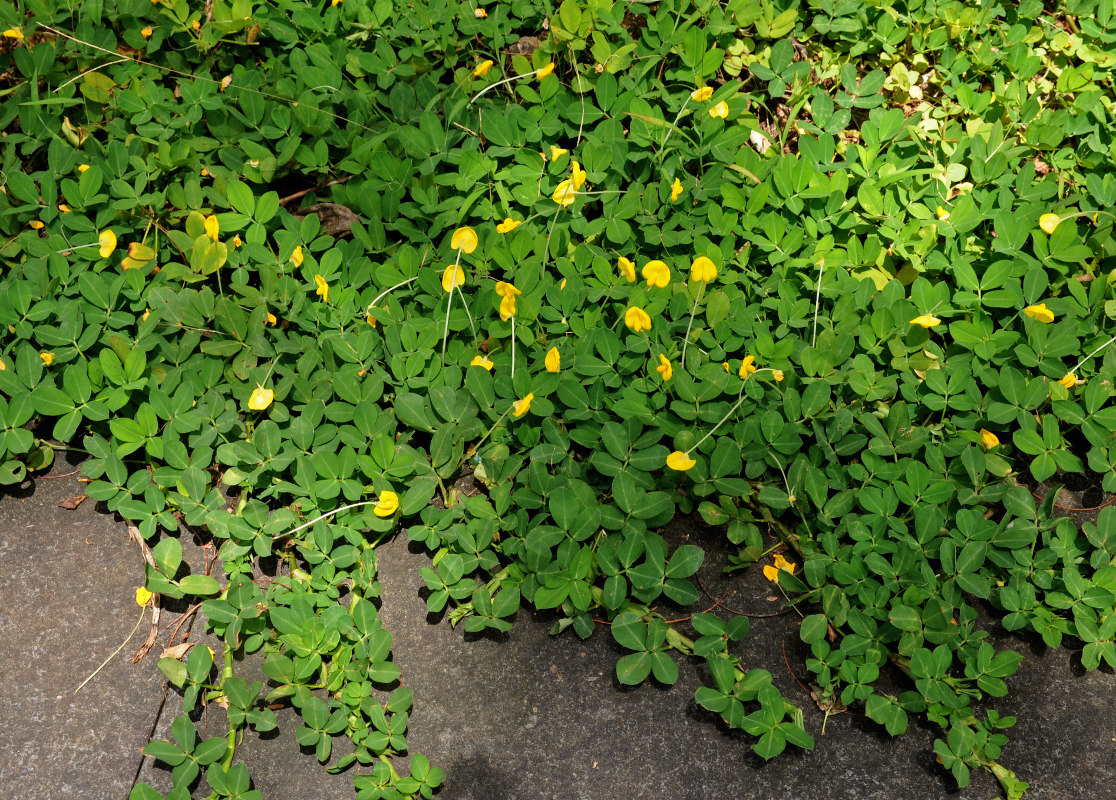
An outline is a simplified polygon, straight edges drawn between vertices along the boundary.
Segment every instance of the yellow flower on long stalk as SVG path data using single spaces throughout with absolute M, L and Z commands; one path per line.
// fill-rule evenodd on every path
M 1059 215 L 1052 213 L 1046 213 L 1041 216 L 1039 220 L 1039 226 L 1047 235 L 1052 235 L 1062 220 Z
M 315 294 L 321 297 L 323 302 L 328 303 L 329 290 L 329 286 L 324 277 L 319 274 L 314 274 L 314 280 L 317 288 L 316 289 Z
M 567 149 L 552 145 L 550 148 L 550 157 L 551 161 L 555 161 L 563 155 L 567 154 L 569 151 Z
M 979 432 L 982 444 L 987 449 L 991 449 L 1000 444 L 998 437 L 992 432 L 982 428 Z
M 941 324 L 941 319 L 935 317 L 930 314 L 923 314 L 911 320 L 909 324 L 921 326 L 926 329 L 929 329 Z
M 215 215 L 208 215 L 204 221 L 204 229 L 207 236 L 214 242 L 218 241 L 219 227 L 219 223 Z
M 643 268 L 641 273 L 643 277 L 647 282 L 649 286 L 660 288 L 665 288 L 670 282 L 670 271 L 668 266 L 662 260 L 651 260 Z
M 637 280 L 635 263 L 625 257 L 620 256 L 618 260 L 618 267 L 621 273 L 629 283 L 633 283 Z
M 671 202 L 676 202 L 681 196 L 683 192 L 683 187 L 679 179 L 676 177 L 672 183 L 670 198 Z
M 793 575 L 796 568 L 795 564 L 789 561 L 780 554 L 776 553 L 773 558 L 775 564 L 771 565 L 764 565 L 763 572 L 765 578 L 774 583 L 778 583 L 780 573 L 783 572 Z
M 586 182 L 586 173 L 581 167 L 578 161 L 575 160 L 571 162 L 571 184 L 575 191 L 579 191 Z
M 444 291 L 450 293 L 456 287 L 464 286 L 466 281 L 466 276 L 464 270 L 456 264 L 447 266 L 442 274 L 441 284 Z
M 529 411 L 534 395 L 533 393 L 529 393 L 514 403 L 512 413 L 514 417 L 519 418 L 523 416 Z
M 499 314 L 501 321 L 511 321 L 511 370 L 513 378 L 515 373 L 516 355 L 515 317 L 516 311 L 516 298 L 522 292 L 509 282 L 498 281 L 495 288 L 496 293 L 501 299 L 499 306 Z
M 1045 303 L 1034 305 L 1030 305 L 1025 308 L 1023 313 L 1027 316 L 1039 322 L 1048 324 L 1053 322 L 1055 318 L 1054 314 L 1046 307 Z
M 523 223 L 507 216 L 504 221 L 498 224 L 496 228 L 497 232 L 503 234 L 509 233 Z
M 713 106 L 709 108 L 708 113 L 711 118 L 719 118 L 726 119 L 729 113 L 728 103 L 722 100 Z
M 398 494 L 390 490 L 386 490 L 381 492 L 373 507 L 373 513 L 378 517 L 385 518 L 393 516 L 398 509 L 400 504 Z
M 100 233 L 98 238 L 99 246 L 98 252 L 101 258 L 108 258 L 117 246 L 117 237 L 111 229 L 107 229 Z
M 647 331 L 651 330 L 651 321 L 649 316 L 643 309 L 636 306 L 629 306 L 625 312 L 624 321 L 626 326 L 633 332 Z
M 555 66 L 553 62 L 549 62 L 534 73 L 535 77 L 540 81 L 553 73 Z
M 268 408 L 274 399 L 274 394 L 273 390 L 265 388 L 258 384 L 250 397 L 248 403 L 248 409 L 256 411 L 262 411 Z
M 53 363 L 55 356 L 53 352 L 40 352 L 40 358 L 44 363 L 45 365 L 49 366 Z
M 693 261 L 691 268 L 691 281 L 707 283 L 715 279 L 718 273 L 717 269 L 712 260 L 705 256 L 700 256 Z
M 1069 389 L 1073 388 L 1076 384 L 1077 378 L 1074 372 L 1069 372 L 1058 381 L 1058 383 Z
M 669 468 L 676 471 L 686 471 L 696 465 L 696 460 L 690 458 L 688 454 L 681 451 L 674 451 L 667 456 L 666 464 Z
M 479 240 L 475 231 L 471 227 L 465 226 L 455 230 L 451 238 L 451 249 L 462 251 L 470 255 L 477 247 Z
M 494 61 L 490 60 L 484 60 L 476 66 L 472 73 L 473 77 L 481 78 L 485 76 L 494 64 Z
M 709 99 L 713 93 L 713 88 L 706 86 L 694 90 L 690 95 L 690 99 L 696 102 L 703 102 Z
M 304 258 L 301 244 L 292 251 L 289 261 L 297 268 L 303 264 Z
M 747 379 L 752 374 L 756 372 L 757 368 L 754 364 L 754 356 L 748 354 L 743 360 L 738 372 L 739 379 Z
M 493 370 L 494 362 L 486 356 L 478 354 L 474 357 L 470 363 L 470 366 L 479 366 L 489 371 Z
M 656 371 L 660 373 L 664 382 L 670 380 L 673 375 L 673 370 L 671 362 L 666 357 L 664 354 L 659 354 L 660 364 L 656 367 Z
M 560 206 L 569 206 L 576 200 L 577 190 L 573 185 L 571 179 L 565 179 L 558 184 L 552 195 L 552 200 Z

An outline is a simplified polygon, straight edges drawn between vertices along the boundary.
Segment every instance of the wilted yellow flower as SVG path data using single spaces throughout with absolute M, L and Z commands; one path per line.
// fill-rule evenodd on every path
M 469 364 L 472 366 L 480 366 L 489 371 L 493 370 L 494 362 L 484 355 L 476 355 Z
M 671 469 L 677 471 L 686 471 L 696 465 L 696 460 L 690 458 L 688 454 L 681 451 L 674 451 L 667 456 L 666 465 Z
M 450 292 L 456 287 L 464 286 L 466 281 L 466 277 L 462 268 L 457 265 L 449 265 L 444 270 L 441 281 L 442 286 L 445 292 Z
M 367 324 L 375 328 L 377 324 L 377 320 L 374 315 L 370 310 L 366 315 L 365 319 Z
M 950 217 L 950 212 L 939 205 L 936 210 L 936 214 L 939 219 L 945 221 Z
M 508 217 L 503 220 L 503 222 L 498 224 L 496 228 L 498 233 L 505 234 L 510 232 L 522 224 L 522 222 Z
M 199 173 L 201 177 L 208 177 L 210 174 L 207 168 L 202 168 Z
M 796 569 L 796 565 L 786 559 L 780 554 L 776 553 L 774 556 L 774 565 L 764 565 L 763 572 L 765 578 L 774 583 L 778 583 L 778 579 L 779 573 L 784 571 L 792 575 Z
M 626 309 L 624 320 L 627 327 L 634 332 L 638 333 L 643 330 L 651 330 L 651 321 L 649 315 L 641 308 L 634 306 L 630 306 Z
M 116 248 L 117 244 L 117 238 L 115 234 L 111 229 L 107 229 L 99 234 L 98 242 L 100 246 L 98 252 L 101 258 L 108 258 Z
M 567 154 L 569 152 L 568 149 L 563 148 L 551 145 L 550 150 L 550 157 L 551 161 L 555 161 L 563 155 Z
M 564 290 L 567 284 L 567 279 L 563 278 L 559 285 L 560 290 Z
M 215 215 L 208 215 L 204 221 L 204 229 L 206 234 L 211 240 L 215 242 L 218 240 L 219 228 L 219 224 Z
M 772 376 L 776 382 L 780 382 L 784 380 L 784 374 L 782 370 L 772 370 Z
M 1031 318 L 1043 323 L 1049 323 L 1053 322 L 1055 318 L 1053 312 L 1046 307 L 1045 303 L 1027 306 L 1024 310 L 1024 314 Z
M 546 371 L 552 373 L 557 373 L 560 368 L 560 354 L 557 347 L 553 346 L 546 354 L 544 361 Z
M 149 308 L 145 308 L 145 310 L 141 318 L 141 321 L 146 322 L 150 315 L 150 312 Z
M 451 249 L 456 250 L 460 250 L 467 254 L 471 254 L 476 248 L 478 244 L 478 236 L 471 227 L 465 226 L 455 230 L 451 238 Z
M 540 81 L 554 72 L 554 66 L 553 62 L 549 62 L 545 65 L 536 71 L 535 76 Z
M 510 318 L 515 316 L 516 312 L 516 303 L 514 295 L 509 295 L 502 298 L 499 307 L 499 316 L 502 321 L 506 321 Z
M 44 364 L 48 366 L 52 364 L 55 357 L 53 352 L 41 352 L 40 357 Z
M 683 187 L 679 179 L 676 177 L 672 185 L 670 198 L 671 202 L 676 202 L 683 193 Z
M 21 40 L 25 38 L 24 34 L 19 30 L 15 28 L 10 28 L 3 31 L 3 36 L 7 38 L 11 38 Z
M 487 18 L 487 11 L 482 8 L 475 8 L 474 11 L 474 16 L 478 19 L 482 19 Z
M 660 373 L 664 381 L 667 381 L 671 379 L 673 374 L 672 364 L 663 354 L 659 354 L 660 364 L 656 367 L 656 371 Z
M 657 260 L 652 260 L 645 265 L 641 272 L 642 276 L 646 279 L 648 285 L 660 288 L 666 287 L 670 281 L 670 272 L 668 267 L 663 261 Z
M 389 517 L 395 514 L 399 507 L 399 498 L 396 492 L 386 490 L 381 492 L 373 507 L 373 513 L 377 516 L 383 518 Z
M 729 108 L 726 102 L 722 100 L 713 106 L 709 108 L 708 113 L 713 118 L 727 118 L 729 112 Z
M 1077 379 L 1075 373 L 1069 372 L 1058 381 L 1063 386 L 1068 389 L 1073 388 L 1076 384 Z
M 68 205 L 64 204 L 58 204 L 58 208 L 60 212 L 65 213 L 69 213 L 71 210 Z
M 196 31 L 200 29 L 201 25 L 199 20 L 196 19 L 192 21 L 192 28 Z
M 754 356 L 749 355 L 744 358 L 738 372 L 739 379 L 747 379 L 748 376 L 756 372 L 757 368 L 754 364 Z
M 260 411 L 264 410 L 273 402 L 274 396 L 274 392 L 259 385 L 256 388 L 252 393 L 248 402 L 248 408 L 255 411 Z
M 636 281 L 635 263 L 625 257 L 621 256 L 618 260 L 618 267 L 623 276 L 631 283 Z
M 301 267 L 304 259 L 301 244 L 294 249 L 289 260 L 296 268 Z
M 722 362 L 722 365 L 726 373 L 726 374 L 731 372 L 731 368 L 729 362 L 725 361 L 727 362 Z
M 29 226 L 34 230 L 39 230 L 45 227 L 44 223 L 38 220 L 34 220 L 29 223 Z
M 718 273 L 714 264 L 708 257 L 700 256 L 693 261 L 691 268 L 691 280 L 697 282 L 708 282 L 714 280 Z
M 321 297 L 323 302 L 328 303 L 329 285 L 321 275 L 315 273 L 314 280 L 317 288 L 315 294 Z
M 277 318 L 274 314 L 270 312 L 266 312 L 265 324 L 277 325 Z
M 7 366 L 5 362 L 1 359 L 0 360 L 0 371 L 5 371 L 7 370 Z
M 696 89 L 692 92 L 691 91 L 690 99 L 696 102 L 702 102 L 707 100 L 713 95 L 713 89 L 707 86 Z
M 1000 444 L 998 437 L 994 433 L 982 428 L 979 432 L 983 446 L 987 449 L 991 449 Z
M 552 196 L 553 201 L 558 204 L 566 207 L 575 201 L 577 192 L 570 179 L 565 179 L 559 183 Z
M 78 173 L 83 173 L 91 168 L 89 164 L 80 164 L 77 168 Z
M 485 60 L 476 66 L 472 73 L 474 77 L 484 77 L 495 63 L 491 60 Z
M 230 75 L 226 75 L 228 76 L 223 77 L 220 83 L 219 91 L 224 92 L 233 81 L 233 77 Z
M 1059 215 L 1052 213 L 1046 213 L 1041 216 L 1039 220 L 1039 226 L 1043 231 L 1049 235 L 1053 234 L 1060 223 L 1061 219 Z
M 242 241 L 239 235 L 235 235 L 232 241 L 234 248 L 238 248 L 242 245 Z
M 941 320 L 929 314 L 923 314 L 911 320 L 909 324 L 920 326 L 927 329 L 932 328 L 940 324 Z
M 150 38 L 153 33 L 153 29 L 151 26 L 147 26 L 141 29 L 141 36 L 144 38 Z
M 519 418 L 523 416 L 529 411 L 534 395 L 533 393 L 528 393 L 525 397 L 517 401 L 513 405 L 513 409 L 512 413 L 514 417 Z
M 145 607 L 152 601 L 153 594 L 142 585 L 135 590 L 135 601 L 141 608 Z

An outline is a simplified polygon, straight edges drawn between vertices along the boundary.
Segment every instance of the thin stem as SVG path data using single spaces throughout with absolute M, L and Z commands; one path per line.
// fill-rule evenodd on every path
M 468 105 L 471 105 L 482 96 L 488 92 L 494 89 L 520 79 L 532 77 L 540 70 L 533 70 L 533 71 L 512 76 L 490 85 L 481 90 L 471 98 Z
M 511 324 L 511 376 L 514 382 L 516 355 L 515 338 L 516 340 L 515 331 L 515 317 L 513 314 L 510 318 Z
M 74 690 L 75 695 L 77 693 L 111 662 L 127 644 L 134 635 L 142 623 L 146 612 L 146 606 L 141 608 L 141 615 L 135 626 L 129 635 L 119 647 L 91 674 Z
M 396 289 L 408 285 L 417 280 L 417 276 L 416 276 L 396 284 L 383 291 L 367 306 L 367 310 L 373 309 L 380 300 Z
M 702 281 L 700 285 L 699 292 L 695 299 L 693 306 L 691 310 L 687 328 L 685 336 L 681 358 L 681 364 L 684 370 L 686 364 L 685 359 L 686 351 L 694 317 L 700 300 L 704 293 L 706 282 Z
M 820 287 L 822 279 L 822 275 L 824 266 L 824 258 L 819 258 L 817 264 L 819 271 L 816 291 L 815 306 L 815 311 L 813 321 L 813 334 L 811 347 L 816 346 L 817 326 L 818 317 L 820 306 Z
M 670 127 L 666 129 L 666 132 L 660 144 L 660 152 L 662 151 L 670 137 L 679 120 L 686 108 L 690 99 L 690 95 L 687 95 L 682 106 L 676 115 L 676 116 Z
M 1077 365 L 1070 370 L 1070 373 L 1074 373 L 1091 358 L 1102 350 L 1106 348 L 1114 342 L 1116 342 L 1116 335 L 1084 357 Z

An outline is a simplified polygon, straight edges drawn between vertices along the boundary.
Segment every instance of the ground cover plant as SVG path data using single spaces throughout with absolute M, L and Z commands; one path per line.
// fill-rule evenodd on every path
M 1107 0 L 1011 3 L 697 0 L 452 3 L 124 0 L 70 6 L 48 0 L 0 7 L 3 191 L 0 195 L 0 483 L 15 484 L 48 467 L 61 447 L 84 451 L 88 495 L 138 528 L 152 548 L 141 603 L 183 599 L 226 644 L 158 663 L 185 705 L 170 742 L 152 742 L 145 752 L 173 768 L 173 797 L 258 798 L 234 750 L 242 732 L 276 726 L 268 705 L 287 701 L 302 714 L 296 738 L 332 770 L 352 769 L 357 798 L 431 796 L 445 775 L 406 743 L 411 691 L 402 687 L 377 610 L 376 544 L 400 533 L 428 548 L 427 607 L 472 632 L 508 630 L 521 605 L 553 612 L 555 632 L 610 635 L 628 651 L 615 671 L 620 683 L 675 682 L 681 657 L 703 660 L 708 683 L 695 700 L 749 735 L 762 758 L 814 743 L 800 709 L 773 685 L 768 667 L 742 658 L 748 620 L 698 613 L 680 624 L 664 609 L 695 604 L 699 547 L 669 547 L 658 531 L 677 514 L 697 514 L 733 547 L 732 568 L 759 568 L 798 608 L 815 698 L 829 712 L 853 706 L 898 736 L 916 715 L 941 727 L 934 753 L 961 787 L 975 768 L 992 771 L 1009 799 L 1025 793 L 1005 745 L 1014 719 L 995 710 L 1021 657 L 988 645 L 978 610 L 1056 646 L 1077 645 L 1084 668 L 1116 667 L 1116 510 L 1078 528 L 1035 499 L 1034 484 L 1084 476 L 1116 492 L 1114 241 L 1113 4 Z M 229 734 L 200 742 L 189 713 L 209 702 L 228 704 Z M 180 541 L 195 534 L 219 549 L 213 574 L 188 574 Z M 260 652 L 269 687 L 235 675 L 238 657 Z M 894 696 L 876 685 L 885 673 L 908 688 Z M 338 759 L 331 748 L 338 735 L 353 742 Z M 141 783 L 132 798 L 161 796 Z

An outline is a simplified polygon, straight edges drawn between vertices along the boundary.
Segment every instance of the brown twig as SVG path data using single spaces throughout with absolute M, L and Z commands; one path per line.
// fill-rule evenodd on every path
M 780 616 L 789 612 L 790 607 L 778 612 L 765 614 L 744 612 L 727 606 L 718 600 L 714 600 L 714 607 L 718 607 L 735 615 L 751 618 L 770 618 Z M 706 589 L 699 578 L 694 577 L 701 589 L 710 599 L 714 599 L 712 595 Z
M 161 614 L 161 596 L 153 593 L 151 602 L 153 610 L 151 625 L 147 636 L 132 658 L 132 663 L 137 663 L 145 657 L 157 639 Z M 129 537 L 139 548 L 145 562 L 155 568 L 155 563 L 151 549 L 144 540 L 138 529 L 132 525 L 127 525 Z
M 354 177 L 350 175 L 339 179 L 332 180 L 324 184 L 320 184 L 284 197 L 279 200 L 279 204 L 282 206 L 290 202 L 301 198 L 316 191 L 335 185 L 345 183 Z
M 45 475 L 37 476 L 36 480 L 37 479 L 56 479 L 70 477 L 76 475 L 80 473 L 80 468 L 67 473 L 62 474 L 58 475 Z

